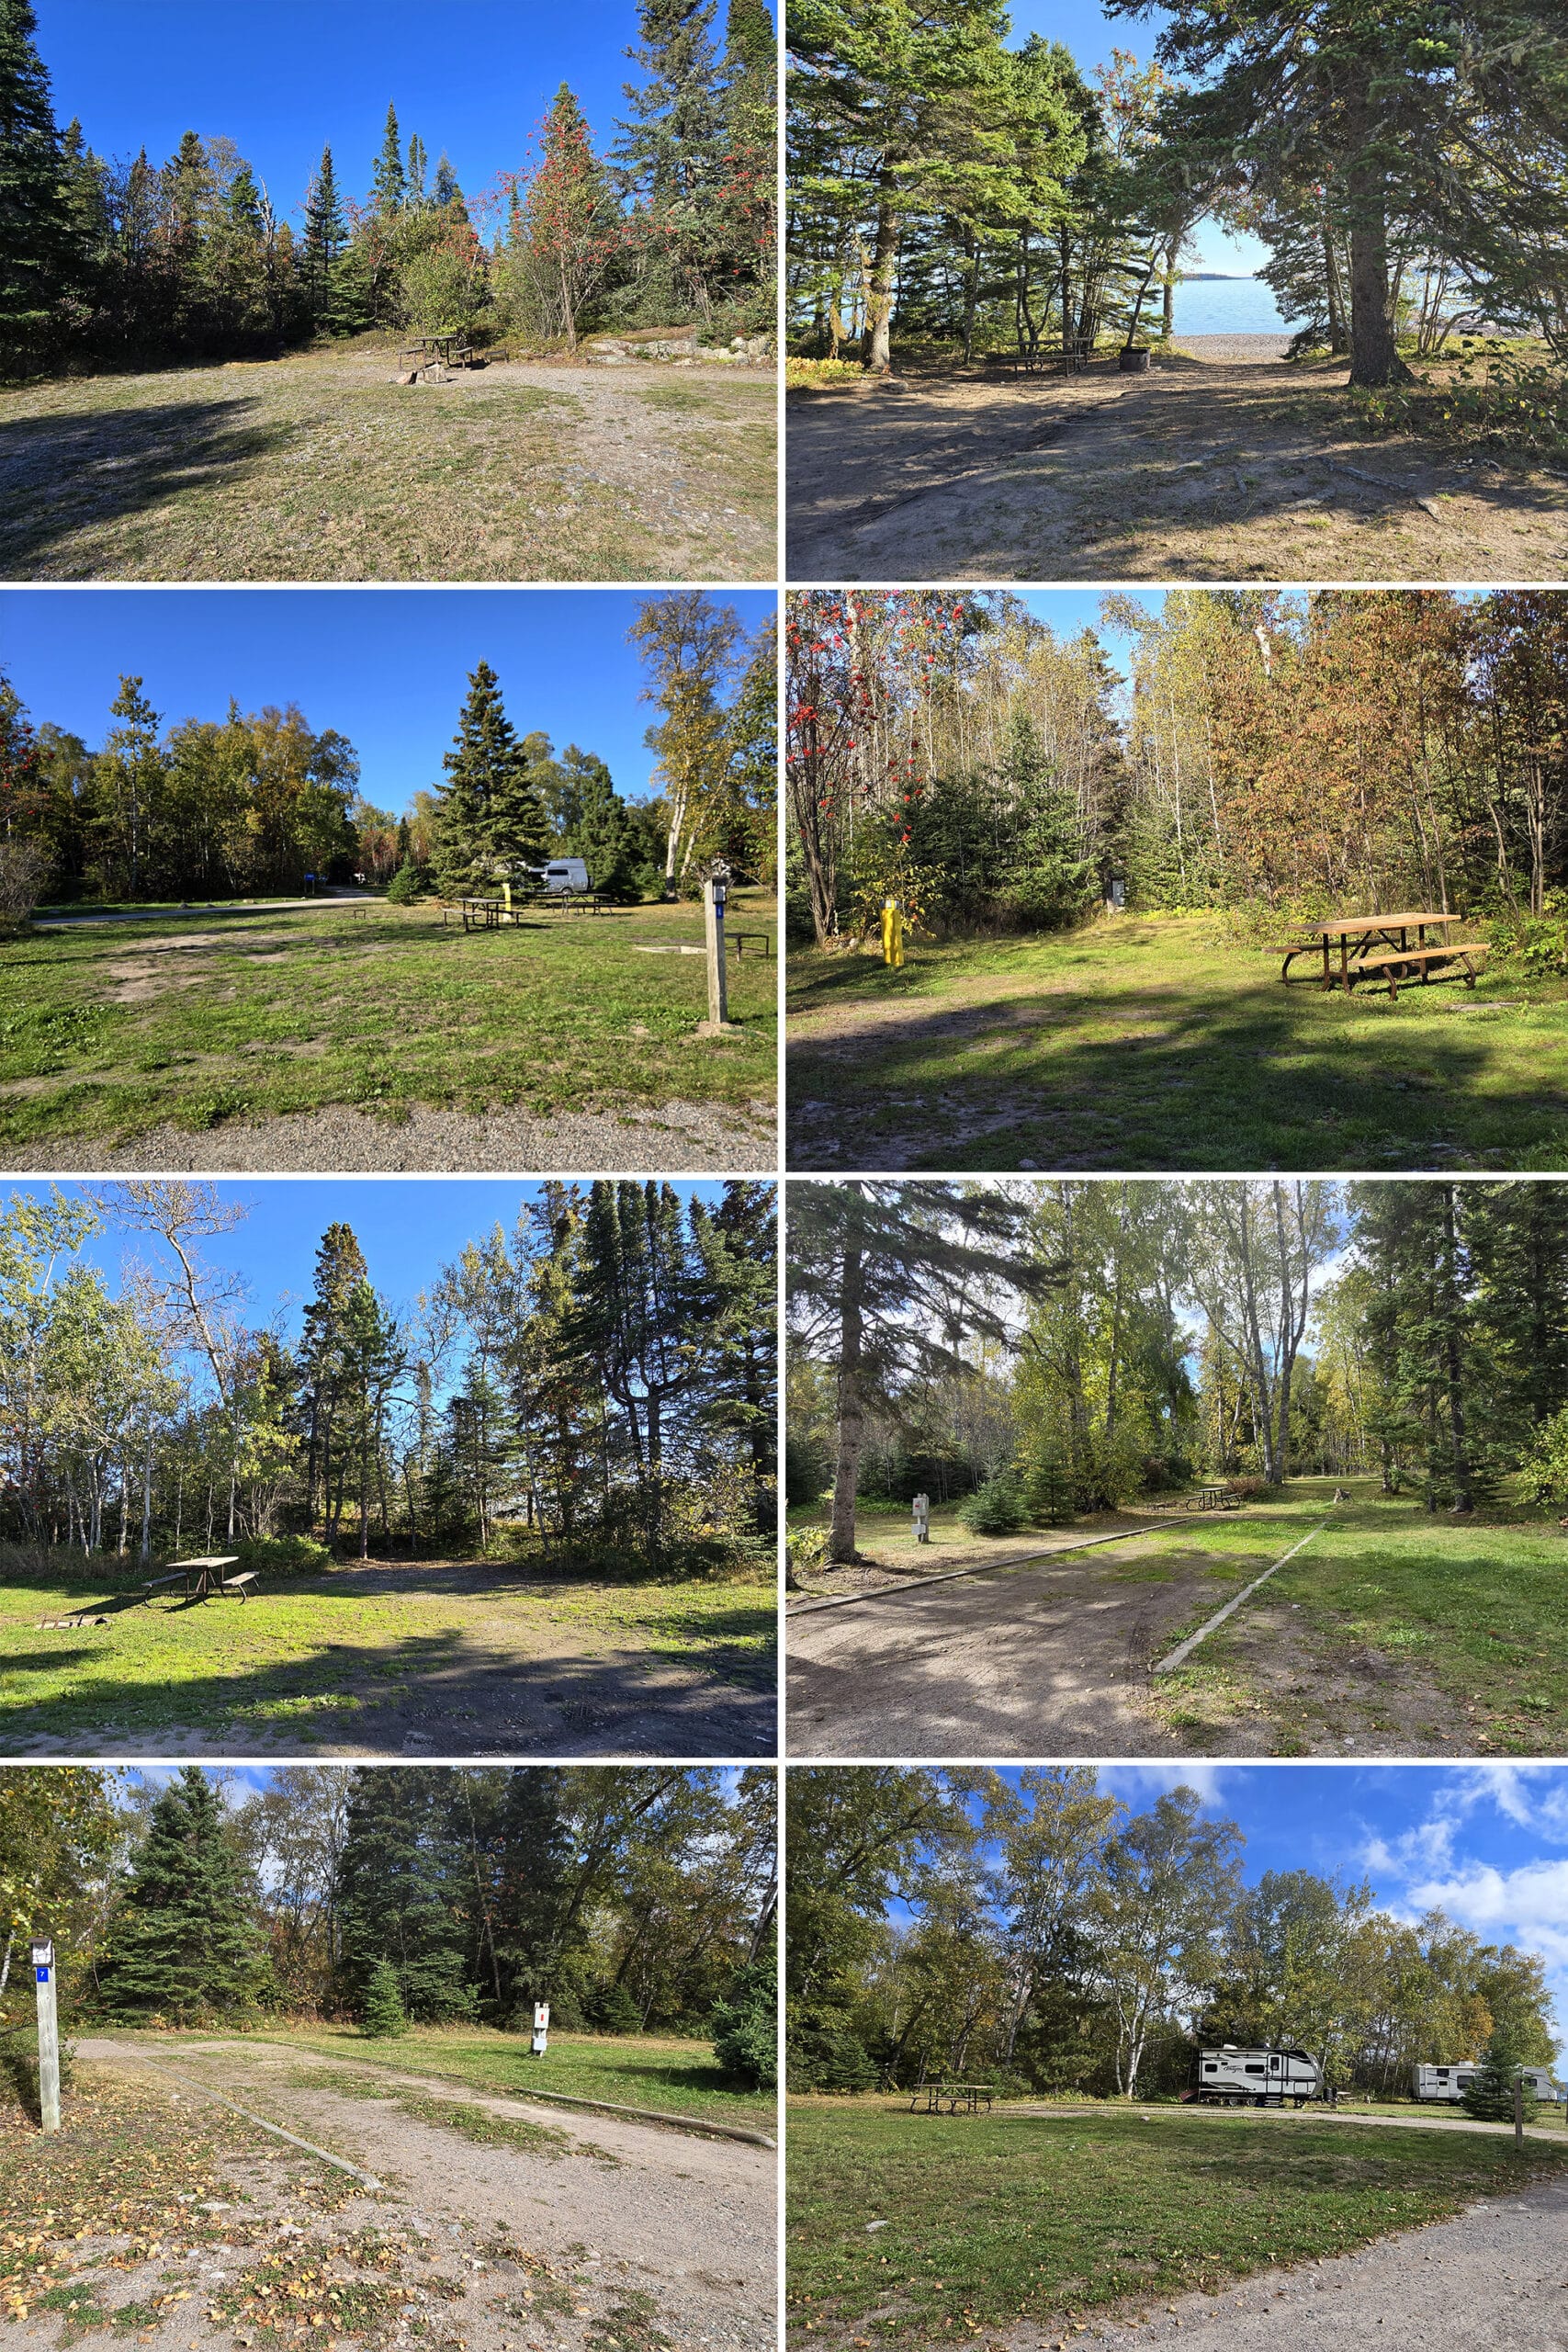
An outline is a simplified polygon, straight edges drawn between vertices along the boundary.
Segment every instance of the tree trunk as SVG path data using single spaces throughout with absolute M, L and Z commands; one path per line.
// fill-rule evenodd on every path
M 1359 222 L 1349 232 L 1351 322 L 1350 326 L 1351 385 L 1379 387 L 1415 380 L 1397 350 L 1390 301 L 1386 223 L 1382 198 L 1372 172 L 1364 168 L 1350 174 L 1352 217 Z
M 838 1452 L 828 1556 L 833 1563 L 849 1565 L 855 1559 L 856 1494 L 864 1426 L 864 1399 L 862 1386 L 863 1335 L 864 1271 L 863 1247 L 852 1223 L 846 1242 L 841 1274 L 841 1313 L 837 1388 Z
M 1445 1304 L 1444 1327 L 1451 1470 L 1454 1489 L 1453 1512 L 1467 1515 L 1474 1509 L 1472 1472 L 1468 1453 L 1459 1319 L 1461 1312 L 1455 1194 L 1452 1185 L 1444 1188 L 1443 1228 L 1445 1259 Z
M 890 164 L 885 164 L 878 176 L 878 206 L 874 251 L 867 269 L 863 247 L 865 317 L 863 339 L 863 363 L 871 372 L 886 373 L 890 368 L 890 335 L 893 292 L 899 238 L 899 215 L 895 208 L 896 180 Z

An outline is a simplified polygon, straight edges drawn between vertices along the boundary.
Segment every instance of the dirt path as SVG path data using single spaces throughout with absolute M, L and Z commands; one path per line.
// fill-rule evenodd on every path
M 112 1148 L 83 1135 L 12 1148 L 0 1156 L 0 1168 L 48 1172 L 134 1170 L 166 1172 L 378 1172 L 473 1173 L 772 1172 L 777 1156 L 772 1106 L 759 1100 L 741 1114 L 714 1105 L 671 1100 L 657 1110 L 535 1115 L 519 1107 L 476 1116 L 416 1103 L 405 1120 L 395 1123 L 343 1104 L 256 1121 L 234 1120 L 197 1132 L 163 1123 L 131 1144 Z
M 1568 570 L 1568 480 L 1555 470 L 1470 458 L 1403 435 L 1371 440 L 1350 431 L 1342 366 L 1176 357 L 1136 378 L 1098 365 L 1079 379 L 1001 379 L 960 370 L 896 379 L 883 388 L 791 399 L 788 424 L 789 576 L 799 581 L 1121 579 L 1557 580 Z
M 1261 1755 L 1308 1752 L 1300 1725 L 1309 1725 L 1312 1754 L 1460 1753 L 1466 1745 L 1462 1714 L 1406 1664 L 1315 1643 L 1288 1603 L 1249 1602 L 1226 1624 L 1226 1654 L 1239 1681 L 1173 1704 L 1150 1679 L 1150 1666 L 1289 1546 L 1270 1533 L 1255 1555 L 1227 1555 L 1228 1576 L 1177 1535 L 1128 1537 L 1125 1544 L 1005 1567 L 860 1605 L 786 1617 L 787 1752 L 792 1756 Z
M 597 2352 L 617 2340 L 614 2304 L 639 2293 L 653 2304 L 634 2344 L 715 2346 L 715 2352 L 770 2352 L 775 2339 L 775 2156 L 763 2149 L 472 2092 L 428 2077 L 367 2073 L 364 2094 L 351 2090 L 352 2068 L 245 2041 L 170 2045 L 107 2036 L 84 2038 L 79 2050 L 86 2061 L 132 2071 L 137 2051 L 373 2172 L 388 2194 L 354 2199 L 348 2216 L 387 2224 L 387 2208 L 466 2276 L 466 2293 L 446 2302 L 438 2339 L 484 2352 L 521 2343 L 587 2343 Z M 389 2093 L 400 2084 L 444 2107 L 536 2127 L 551 2139 L 538 2147 L 488 2144 L 406 2111 Z M 508 2263 L 497 2235 L 545 2258 L 579 2290 L 565 2299 L 540 2295 L 532 2312 L 517 2298 L 527 2275 Z M 226 2331 L 190 2333 L 182 2341 L 210 2342 Z M 310 2081 L 328 2072 L 332 2088 Z
M 1134 2321 L 1100 2321 L 1072 2339 L 1118 2351 L 1153 2342 L 1179 2343 L 1185 2352 L 1562 2352 L 1568 2336 L 1563 2298 L 1568 2270 L 1568 2183 L 1559 2182 L 1510 2198 L 1487 2200 L 1446 2222 L 1392 2236 L 1352 2255 L 1311 2263 L 1295 2269 L 1270 2268 L 1218 2295 L 1189 2294 Z M 1032 2352 L 1053 2339 L 1021 2327 L 999 2339 L 1012 2352 Z

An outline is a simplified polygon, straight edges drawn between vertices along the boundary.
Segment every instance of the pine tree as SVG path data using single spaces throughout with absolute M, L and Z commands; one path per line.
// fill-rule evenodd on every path
M 69 274 L 72 256 L 60 138 L 52 115 L 50 79 L 36 47 L 36 16 L 30 0 L 0 0 L 0 360 L 20 360 L 42 350 L 48 340 L 51 307 Z
M 394 105 L 389 104 L 384 141 L 374 169 L 371 195 L 375 209 L 384 217 L 389 217 L 402 209 L 408 193 L 408 183 L 401 154 L 399 126 Z
M 497 675 L 482 659 L 472 673 L 453 750 L 443 759 L 449 779 L 438 795 L 434 866 L 439 888 L 448 898 L 489 885 L 506 876 L 515 878 L 547 854 L 548 831 L 544 808 L 531 775 L 529 762 L 506 715 Z
M 365 1984 L 360 2014 L 361 2029 L 367 2038 L 394 2038 L 407 2033 L 408 2024 L 396 1973 L 388 1961 L 378 1959 L 372 1967 Z
M 605 167 L 593 153 L 590 128 L 573 91 L 563 81 L 545 119 L 541 163 L 528 185 L 524 216 L 526 240 L 544 269 L 569 347 L 575 351 L 580 321 L 592 299 L 604 285 L 625 251 L 626 228 Z
M 319 168 L 311 183 L 305 203 L 305 239 L 302 262 L 311 315 L 318 325 L 332 333 L 337 326 L 337 264 L 347 237 L 347 228 L 335 177 L 331 148 L 325 145 Z
M 378 1962 L 390 1964 L 406 2015 L 418 2022 L 434 2022 L 472 2015 L 476 2001 L 465 1971 L 463 1905 L 468 1885 L 460 1854 L 454 1849 L 446 1820 L 446 1774 L 438 1770 L 372 1767 L 355 1771 L 348 1804 L 334 1893 L 340 1936 L 340 1981 L 348 2003 L 361 2014 Z
M 1474 2119 L 1495 2122 L 1512 2122 L 1515 2119 L 1516 2084 L 1522 2064 L 1516 2035 L 1500 2027 L 1494 2031 L 1470 2081 L 1461 2093 L 1461 2104 Z M 1526 2123 L 1535 2120 L 1539 2107 L 1531 2085 L 1526 2084 L 1522 2112 Z
M 186 2023 L 210 2015 L 242 2015 L 254 2008 L 265 1980 L 265 1949 L 254 1914 L 254 1893 L 215 1792 L 199 1768 L 189 1766 L 161 1793 L 152 1810 L 147 1842 L 134 1861 L 130 1886 L 108 1932 L 107 1951 L 97 1972 L 104 2006 L 112 2016 L 158 2015 Z
M 722 274 L 723 222 L 728 144 L 723 70 L 712 37 L 716 0 L 640 0 L 638 46 L 628 53 L 649 79 L 640 86 L 625 85 L 631 117 L 612 153 L 625 190 L 637 198 L 668 243 L 682 300 L 705 317 L 712 311 L 713 281 Z
M 341 1476 L 337 1507 L 333 1503 L 333 1469 L 336 1459 L 335 1442 L 344 1409 L 346 1329 L 355 1295 L 368 1279 L 367 1267 L 356 1238 L 348 1224 L 335 1220 L 326 1230 L 317 1250 L 312 1295 L 303 1312 L 299 1358 L 307 1430 L 306 1510 L 313 1520 L 319 1485 L 329 1536 L 335 1531 L 337 1510 L 341 1509 Z
M 142 678 L 124 674 L 110 714 L 121 723 L 109 733 L 95 764 L 95 795 L 111 872 L 123 878 L 122 886 L 132 899 L 141 894 L 151 842 L 160 819 L 168 765 L 158 741 L 159 717 L 141 693 Z
M 432 189 L 432 202 L 437 209 L 461 204 L 461 193 L 454 168 L 444 150 L 438 162 Z
M 428 201 L 426 191 L 427 152 L 421 138 L 416 132 L 410 138 L 406 178 L 406 192 L 408 204 L 414 209 L 423 209 Z
M 771 1953 L 740 1970 L 712 2013 L 713 2053 L 726 2074 L 755 2090 L 773 2089 L 777 2078 L 778 1987 L 776 1961 Z

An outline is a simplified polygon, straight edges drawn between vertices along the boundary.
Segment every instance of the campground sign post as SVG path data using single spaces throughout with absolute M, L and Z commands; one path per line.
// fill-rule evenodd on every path
M 536 2002 L 534 2007 L 534 2025 L 531 2046 L 531 2054 L 536 2057 L 542 2057 L 547 2054 L 547 2036 L 550 2011 L 548 2002 Z
M 60 2068 L 54 1954 L 51 1941 L 34 1941 L 31 1946 L 38 2021 L 39 2098 L 41 2128 L 48 2134 L 60 2130 Z

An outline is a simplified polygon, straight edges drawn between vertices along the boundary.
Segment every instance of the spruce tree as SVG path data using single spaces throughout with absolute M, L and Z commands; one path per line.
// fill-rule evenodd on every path
M 413 209 L 423 209 L 427 202 L 426 185 L 427 152 L 421 138 L 417 133 L 412 135 L 409 142 L 406 178 L 406 200 Z
M 384 141 L 374 169 L 371 194 L 376 210 L 384 217 L 389 217 L 402 209 L 407 194 L 407 181 L 402 159 L 399 126 L 394 105 L 389 104 Z
M 449 779 L 438 796 L 434 863 L 439 888 L 448 897 L 490 887 L 502 877 L 521 878 L 521 869 L 538 862 L 547 854 L 548 831 L 542 802 L 533 782 L 529 761 L 506 714 L 497 675 L 482 659 L 472 673 L 453 750 L 443 759 Z
M 321 1489 L 324 1515 L 330 1532 L 336 1524 L 333 1501 L 333 1473 L 338 1453 L 337 1442 L 345 1408 L 347 1330 L 355 1299 L 368 1278 L 367 1263 L 352 1227 L 336 1220 L 324 1232 L 316 1257 L 312 1294 L 303 1311 L 299 1360 L 307 1436 L 306 1508 L 313 1521 L 318 1487 Z
M 631 117 L 611 153 L 624 190 L 637 198 L 661 235 L 672 260 L 681 304 L 705 313 L 711 307 L 710 281 L 723 274 L 729 159 L 724 73 L 712 36 L 716 0 L 641 0 L 638 17 L 640 44 L 628 53 L 648 78 L 640 86 L 624 85 Z
M 254 2008 L 265 1980 L 265 1955 L 254 1909 L 254 1892 L 215 1792 L 200 1769 L 187 1765 L 152 1806 L 147 1840 L 133 1864 L 130 1883 L 109 1930 L 97 1980 L 105 2007 L 113 2017 L 158 2015 L 185 2023 L 209 2016 L 242 2015 Z
M 49 338 L 51 307 L 70 276 L 73 252 L 60 138 L 52 114 L 50 80 L 36 46 L 36 15 L 30 0 L 0 0 L 0 360 L 14 363 L 43 351 Z
M 1512 2122 L 1515 2119 L 1515 2086 L 1522 2064 L 1514 2035 L 1503 2028 L 1495 2030 L 1483 2052 L 1474 2075 L 1461 2095 L 1462 2106 L 1474 2119 L 1495 2122 Z M 1532 2086 L 1526 2085 L 1522 2105 L 1525 2122 L 1535 2120 L 1539 2107 Z
M 331 148 L 324 146 L 319 169 L 312 180 L 305 203 L 305 237 L 302 263 L 311 314 L 317 324 L 332 332 L 337 324 L 336 277 L 338 260 L 347 238 L 347 229 L 336 180 Z
M 469 1883 L 448 1827 L 446 1774 L 436 1770 L 371 1768 L 355 1770 L 351 1787 L 336 1881 L 341 1988 L 352 2007 L 361 2015 L 378 1962 L 389 1963 L 408 2018 L 433 2023 L 473 2014 L 476 1999 L 465 1968 L 465 1905 Z
M 444 150 L 438 162 L 432 189 L 432 202 L 438 209 L 461 203 L 461 193 L 454 169 L 446 153 Z
M 366 1981 L 360 2014 L 361 2028 L 367 2038 L 394 2038 L 407 2033 L 408 2024 L 396 1972 L 386 1960 L 377 1960 Z

